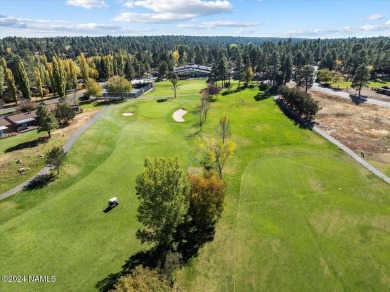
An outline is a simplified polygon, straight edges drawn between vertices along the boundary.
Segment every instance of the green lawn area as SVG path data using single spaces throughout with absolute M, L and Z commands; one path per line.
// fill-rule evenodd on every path
M 331 86 L 333 88 L 346 89 L 351 87 L 352 82 L 350 81 L 342 81 L 342 82 L 335 84 L 337 83 L 332 83 Z M 366 87 L 370 88 L 375 87 L 373 88 L 377 87 L 390 86 L 390 81 L 379 82 L 375 81 L 370 81 Z
M 342 89 L 346 89 L 351 87 L 352 82 L 350 81 L 341 81 L 343 82 L 335 83 L 331 83 L 331 87 L 333 88 Z
M 217 228 L 214 241 L 207 244 L 199 251 L 199 256 L 191 261 L 177 276 L 179 283 L 189 291 L 217 291 L 292 290 L 296 291 L 363 290 L 385 291 L 389 286 L 390 255 L 387 250 L 390 239 L 390 187 L 361 167 L 341 151 L 311 131 L 302 129 L 286 118 L 271 99 L 256 101 L 257 87 L 229 95 L 221 96 L 212 105 L 201 137 L 214 136 L 219 119 L 227 115 L 231 122 L 232 137 L 238 146 L 236 154 L 226 167 L 225 172 L 228 188 L 225 210 Z M 149 247 L 141 245 L 134 235 L 139 225 L 136 219 L 137 201 L 134 188 L 136 174 L 141 171 L 145 157 L 166 156 L 178 156 L 186 169 L 199 166 L 194 154 L 197 127 L 195 110 L 198 104 L 200 89 L 205 85 L 204 80 L 181 81 L 178 97 L 159 104 L 154 99 L 173 95 L 171 85 L 167 82 L 156 83 L 156 90 L 147 94 L 140 100 L 132 100 L 112 106 L 74 145 L 68 155 L 68 160 L 58 179 L 46 188 L 21 193 L 0 202 L 0 275 L 56 275 L 56 283 L 0 283 L 0 291 L 94 291 L 96 283 L 112 273 L 116 273 L 130 256 Z M 185 123 L 176 123 L 172 118 L 173 112 L 182 107 L 188 110 Z M 112 195 L 118 197 L 120 205 L 108 213 L 102 213 Z M 125 112 L 135 112 L 132 117 L 121 116 Z

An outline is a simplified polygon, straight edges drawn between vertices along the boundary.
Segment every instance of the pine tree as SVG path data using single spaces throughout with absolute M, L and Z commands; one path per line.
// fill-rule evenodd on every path
M 359 91 L 358 92 L 358 93 L 360 97 L 362 87 L 367 85 L 369 82 L 369 71 L 366 65 L 364 63 L 357 68 L 354 76 L 353 76 L 351 88 L 352 87 Z
M 53 113 L 48 110 L 47 106 L 43 103 L 41 103 L 37 108 L 36 112 L 37 116 L 36 119 L 36 123 L 38 126 L 38 132 L 45 131 L 47 131 L 49 138 L 51 138 L 51 131 L 58 128 L 58 123 Z

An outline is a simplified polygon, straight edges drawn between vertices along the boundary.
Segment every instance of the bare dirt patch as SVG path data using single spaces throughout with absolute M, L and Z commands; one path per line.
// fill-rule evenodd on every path
M 365 158 L 381 162 L 390 160 L 390 108 L 366 104 L 355 105 L 352 101 L 312 90 L 311 94 L 314 98 L 319 101 L 321 109 L 316 116 L 316 121 L 319 127 L 350 148 L 357 153 L 364 152 Z

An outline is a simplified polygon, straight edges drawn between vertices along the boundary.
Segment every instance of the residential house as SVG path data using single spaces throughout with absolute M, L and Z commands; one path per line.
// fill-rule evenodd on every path
M 16 132 L 20 132 L 28 130 L 35 128 L 35 122 L 36 116 L 37 116 L 35 111 L 27 111 L 29 112 L 12 115 L 5 117 L 5 118 L 10 124 L 12 131 Z
M 6 137 L 8 134 L 12 132 L 11 124 L 8 120 L 4 118 L 0 118 L 0 138 Z

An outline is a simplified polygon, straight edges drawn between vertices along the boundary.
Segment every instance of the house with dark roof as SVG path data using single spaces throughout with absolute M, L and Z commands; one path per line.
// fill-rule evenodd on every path
M 0 118 L 0 138 L 7 136 L 7 134 L 11 133 L 12 131 L 11 124 L 8 120 L 4 118 Z
M 5 117 L 6 120 L 10 123 L 12 131 L 18 132 L 25 131 L 31 129 L 35 129 L 36 112 L 34 111 L 29 111 L 29 112 L 12 115 Z

